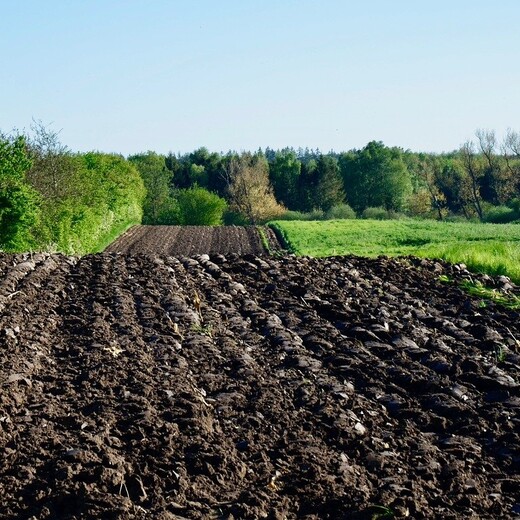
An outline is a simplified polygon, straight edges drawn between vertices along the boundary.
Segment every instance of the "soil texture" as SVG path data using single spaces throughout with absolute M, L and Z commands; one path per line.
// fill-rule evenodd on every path
M 481 302 L 438 280 L 441 274 L 457 280 L 472 277 L 463 267 L 418 259 L 304 258 L 227 254 L 168 257 L 178 241 L 147 232 L 146 247 L 156 247 L 162 255 L 99 254 L 78 258 L 55 255 L 0 255 L 0 518 L 39 519 L 72 518 L 245 519 L 479 519 L 518 518 L 520 514 L 520 313 Z M 132 231 L 110 248 L 132 252 Z
M 106 250 L 108 252 L 161 254 L 175 256 L 191 256 L 199 254 L 251 254 L 262 255 L 282 248 L 271 228 L 266 227 L 258 228 L 254 226 L 219 226 L 215 227 L 205 226 L 147 226 L 143 225 L 133 227 L 111 244 Z M 266 238 L 263 242 L 260 232 Z M 267 249 L 264 241 L 267 241 Z

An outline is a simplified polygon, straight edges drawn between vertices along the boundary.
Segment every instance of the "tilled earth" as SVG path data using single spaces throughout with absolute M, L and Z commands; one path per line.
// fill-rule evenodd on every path
M 78 258 L 51 255 L 0 255 L 0 518 L 321 519 L 363 518 L 466 519 L 513 518 L 520 516 L 520 371 L 520 314 L 472 299 L 454 286 L 439 283 L 441 273 L 457 280 L 471 276 L 462 267 L 412 259 L 392 260 L 349 257 L 325 259 L 223 255 L 184 257 L 126 255 L 108 253 Z
M 153 226 L 140 225 L 132 227 L 109 246 L 105 251 L 110 252 L 118 252 L 130 254 L 142 253 L 177 256 L 181 255 L 190 256 L 201 254 L 263 254 L 267 253 L 257 227 L 250 226 Z M 262 230 L 270 250 L 280 250 L 280 244 L 271 228 L 263 227 Z

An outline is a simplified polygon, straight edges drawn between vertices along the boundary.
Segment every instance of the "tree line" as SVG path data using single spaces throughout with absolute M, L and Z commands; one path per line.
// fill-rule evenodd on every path
M 74 153 L 61 143 L 58 134 L 36 122 L 30 134 L 0 134 L 0 248 L 6 250 L 51 249 L 67 252 L 82 253 L 97 250 L 126 228 L 141 221 L 146 224 L 215 225 L 224 224 L 258 224 L 275 218 L 298 219 L 348 218 L 390 218 L 402 216 L 442 219 L 475 219 L 492 222 L 508 222 L 520 219 L 520 134 L 511 130 L 500 143 L 493 131 L 477 130 L 475 137 L 453 152 L 441 154 L 418 153 L 372 141 L 363 148 L 341 152 L 286 148 L 279 150 L 266 149 L 253 152 L 215 153 L 203 148 L 184 154 L 159 154 L 152 151 L 128 156 L 95 152 Z
M 179 221 L 176 196 L 186 190 L 205 190 L 221 198 L 226 204 L 222 214 L 225 223 L 256 223 L 275 218 L 343 218 L 364 217 L 389 218 L 402 215 L 439 219 L 477 219 L 481 221 L 506 222 L 520 219 L 520 134 L 510 130 L 501 144 L 493 131 L 477 130 L 474 141 L 468 141 L 458 150 L 445 154 L 418 153 L 396 147 L 387 147 L 382 142 L 372 141 L 363 148 L 339 153 L 305 149 L 259 150 L 254 153 L 217 153 L 200 148 L 191 153 L 162 155 L 152 152 L 128 157 L 141 173 L 148 191 L 145 203 L 145 220 L 151 223 Z

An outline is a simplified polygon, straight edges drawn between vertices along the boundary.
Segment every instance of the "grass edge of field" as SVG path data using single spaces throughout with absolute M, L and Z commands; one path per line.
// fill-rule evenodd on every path
M 384 236 L 391 236 L 388 232 L 392 227 L 403 226 L 402 221 L 363 221 L 363 226 L 370 225 L 380 240 L 371 250 L 368 246 L 364 249 L 358 244 L 345 244 L 345 241 L 353 238 L 352 234 L 345 233 L 338 242 L 325 245 L 320 249 L 306 247 L 304 234 L 309 228 L 308 222 L 299 222 L 273 221 L 268 224 L 282 240 L 288 251 L 297 255 L 322 257 L 327 256 L 339 256 L 352 254 L 367 257 L 388 256 L 392 257 L 409 256 L 443 260 L 453 264 L 464 263 L 470 271 L 493 276 L 506 275 L 515 283 L 520 285 L 520 225 L 518 225 L 518 236 L 513 240 L 494 240 L 487 238 L 480 240 L 476 236 L 469 240 L 458 240 L 456 236 L 447 237 L 445 242 L 424 240 L 420 245 L 407 247 L 396 253 L 395 248 L 384 242 Z M 352 227 L 354 221 L 311 221 L 313 229 L 334 225 L 329 223 L 340 222 L 348 232 L 348 226 Z M 465 223 L 450 227 L 450 231 L 464 229 L 462 225 L 477 231 L 479 224 Z M 424 221 L 407 221 L 406 225 L 413 231 L 413 224 L 424 225 Z M 501 230 L 506 229 L 500 224 L 481 224 L 480 226 L 499 226 L 495 228 L 486 228 L 490 230 L 495 229 Z M 449 226 L 451 223 L 438 223 L 432 224 L 428 221 L 427 226 Z M 294 228 L 300 228 L 299 232 L 294 232 Z

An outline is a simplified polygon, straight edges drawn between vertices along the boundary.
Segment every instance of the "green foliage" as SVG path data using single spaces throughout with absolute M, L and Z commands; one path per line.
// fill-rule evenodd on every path
M 215 226 L 223 224 L 223 214 L 227 207 L 226 201 L 217 195 L 201 187 L 196 186 L 191 188 L 178 191 L 176 195 L 179 211 L 179 224 L 184 225 L 199 225 Z
M 516 199 L 512 199 L 509 204 L 509 207 L 515 211 L 515 212 L 519 219 L 520 217 L 520 198 L 514 198 Z
M 411 177 L 402 157 L 402 153 L 399 149 L 386 147 L 380 142 L 371 141 L 365 148 L 360 151 L 345 153 L 340 158 L 340 165 L 347 197 L 347 202 L 359 213 L 369 207 L 383 207 L 388 210 L 400 211 L 404 209 L 407 200 L 412 190 Z
M 42 211 L 38 224 L 32 229 L 39 249 L 48 249 L 73 254 L 83 254 L 100 250 L 112 238 L 132 225 L 140 222 L 142 217 L 142 209 L 145 192 L 144 184 L 136 168 L 121 156 L 91 152 L 83 155 L 70 155 L 66 161 L 69 167 L 68 176 L 63 177 L 67 183 L 58 190 L 63 196 L 42 197 Z
M 224 225 L 231 226 L 231 225 L 236 226 L 245 226 L 250 225 L 249 220 L 242 214 L 236 211 L 232 211 L 228 209 L 224 212 L 223 219 Z
M 33 241 L 30 230 L 37 221 L 39 214 L 39 198 L 37 192 L 26 183 L 26 173 L 32 164 L 27 154 L 25 139 L 21 136 L 10 138 L 0 135 L 0 247 L 9 250 L 15 251 L 27 249 L 33 245 Z
M 464 263 L 473 271 L 491 274 L 508 276 L 516 283 L 520 283 L 520 224 L 510 224 L 453 223 L 428 220 L 390 220 L 382 221 L 358 219 L 346 221 L 312 221 L 306 222 L 276 221 L 272 223 L 289 244 L 291 250 L 300 255 L 325 256 L 353 254 L 372 257 L 383 255 L 393 256 L 412 255 L 431 258 L 441 258 L 454 263 Z
M 223 165 L 224 159 L 220 154 L 214 153 L 210 153 L 206 148 L 202 147 L 193 152 L 176 158 L 170 154 L 165 162 L 167 166 L 173 174 L 173 184 L 175 188 L 184 189 L 197 185 L 216 193 L 220 196 L 225 194 L 226 185 L 223 174 Z
M 243 215 L 249 224 L 256 224 L 265 222 L 282 214 L 285 209 L 276 200 L 269 178 L 269 164 L 263 155 L 259 153 L 254 155 L 245 152 L 239 156 L 231 153 L 227 158 L 224 170 L 227 181 L 227 197 L 229 201 L 231 211 Z
M 516 310 L 520 309 L 520 297 L 515 295 L 510 295 L 502 293 L 493 288 L 486 287 L 481 282 L 461 281 L 460 287 L 473 296 L 476 296 L 485 300 L 491 301 L 511 310 Z
M 356 219 L 356 213 L 348 204 L 344 203 L 343 204 L 339 204 L 332 207 L 325 213 L 325 219 L 329 220 L 340 219 Z
M 277 220 L 296 221 L 330 220 L 339 219 L 356 219 L 356 214 L 352 208 L 347 204 L 339 204 L 332 207 L 326 212 L 320 209 L 316 209 L 308 212 L 292 211 L 287 211 L 278 217 Z
M 270 171 L 269 175 L 277 200 L 290 209 L 294 209 L 299 207 L 299 182 L 302 166 L 294 151 L 289 149 L 276 152 L 274 159 L 269 165 Z
M 369 207 L 362 211 L 361 215 L 363 219 L 386 220 L 390 219 L 390 214 L 385 208 L 381 207 Z
M 286 211 L 276 219 L 278 220 L 301 221 L 325 220 L 325 214 L 321 209 L 317 209 L 312 211 L 307 212 L 293 211 Z
M 483 205 L 484 213 L 484 222 L 494 223 L 499 224 L 509 223 L 519 219 L 520 215 L 512 208 L 505 206 L 501 206 Z
M 173 176 L 173 172 L 166 167 L 166 157 L 150 151 L 146 153 L 131 156 L 127 159 L 135 165 L 143 180 L 146 191 L 146 195 L 143 206 L 143 224 L 167 224 L 175 222 L 178 218 L 178 205 L 171 195 L 170 188 Z
M 299 202 L 297 209 L 306 212 L 318 209 L 325 212 L 335 205 L 342 204 L 345 200 L 345 194 L 343 188 L 343 184 L 337 159 L 335 157 L 319 154 L 316 159 L 312 159 L 307 162 L 302 164 L 302 170 L 299 179 Z

